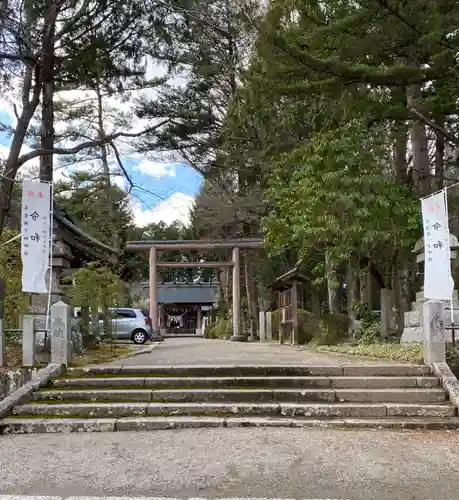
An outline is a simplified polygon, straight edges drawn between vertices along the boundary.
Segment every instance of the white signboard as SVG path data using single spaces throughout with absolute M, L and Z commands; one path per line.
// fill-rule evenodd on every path
M 448 216 L 446 205 L 446 190 L 421 200 L 424 237 L 425 264 L 424 279 L 424 297 L 428 299 L 447 300 L 451 300 L 454 287 L 454 283 L 451 274 L 451 252 L 450 248 Z
M 24 181 L 22 193 L 21 234 L 21 252 L 23 268 L 22 277 L 22 291 L 32 293 L 48 293 L 49 278 L 47 274 L 50 269 L 50 247 L 51 185 L 47 183 Z

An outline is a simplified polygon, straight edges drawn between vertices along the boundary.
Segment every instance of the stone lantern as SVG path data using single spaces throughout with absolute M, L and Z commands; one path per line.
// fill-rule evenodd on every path
M 424 299 L 424 291 L 422 286 L 420 291 L 416 292 L 416 301 L 412 303 L 410 311 L 405 313 L 404 318 L 404 328 L 401 340 L 402 343 L 418 342 L 423 342 L 423 327 L 422 323 L 423 319 L 422 309 L 423 305 L 428 299 Z M 424 238 L 421 238 L 416 244 L 412 253 L 416 254 L 416 263 L 422 270 L 422 275 L 424 272 L 425 252 L 424 243 Z M 451 259 L 456 259 L 459 247 L 459 241 L 451 232 L 449 237 L 451 254 Z M 459 303 L 457 290 L 453 290 L 454 323 L 459 325 Z M 448 324 L 451 314 L 451 301 L 447 300 L 443 300 L 447 320 Z M 452 334 L 450 330 L 447 330 L 445 340 L 450 343 Z

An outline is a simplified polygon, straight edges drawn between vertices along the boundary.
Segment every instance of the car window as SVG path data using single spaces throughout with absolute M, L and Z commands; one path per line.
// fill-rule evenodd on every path
M 116 317 L 120 319 L 127 318 L 135 318 L 137 317 L 135 311 L 131 310 L 117 310 L 116 313 Z

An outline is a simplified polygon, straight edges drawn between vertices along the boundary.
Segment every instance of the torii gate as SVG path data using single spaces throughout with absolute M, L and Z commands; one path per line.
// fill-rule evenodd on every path
M 126 243 L 126 251 L 136 251 L 149 250 L 149 261 L 150 315 L 154 332 L 158 332 L 158 325 L 157 276 L 157 268 L 211 268 L 232 267 L 232 294 L 233 310 L 232 321 L 233 335 L 230 340 L 237 341 L 244 341 L 245 337 L 241 332 L 240 274 L 240 249 L 247 249 L 262 248 L 264 239 L 258 238 L 242 238 L 228 241 L 191 240 L 145 241 L 130 241 Z M 219 262 L 167 262 L 157 261 L 157 251 L 181 251 L 202 250 L 207 251 L 232 248 L 232 260 Z

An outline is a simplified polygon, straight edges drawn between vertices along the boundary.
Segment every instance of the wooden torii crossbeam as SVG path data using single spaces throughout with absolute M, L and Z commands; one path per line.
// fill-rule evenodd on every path
M 162 241 L 158 240 L 148 241 L 131 241 L 126 243 L 126 250 L 131 252 L 149 250 L 149 267 L 150 277 L 149 281 L 150 309 L 150 315 L 154 333 L 158 331 L 159 316 L 157 294 L 157 268 L 209 268 L 232 267 L 232 290 L 233 312 L 232 323 L 233 335 L 231 341 L 242 341 L 246 339 L 241 330 L 240 278 L 240 249 L 254 249 L 263 247 L 263 238 L 241 238 L 242 239 L 212 241 L 208 240 L 174 240 Z M 190 251 L 194 250 L 209 251 L 226 248 L 232 250 L 232 260 L 223 262 L 183 263 L 165 262 L 157 261 L 157 251 Z

